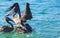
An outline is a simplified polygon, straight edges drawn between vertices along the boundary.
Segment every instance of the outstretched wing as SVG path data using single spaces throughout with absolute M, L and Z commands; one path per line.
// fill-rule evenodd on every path
M 21 18 L 20 11 L 20 9 L 18 3 L 14 3 L 8 10 L 10 11 L 9 15 L 8 13 L 7 16 L 11 15 L 15 16 L 18 12 L 18 14 Z
M 18 23 L 20 23 L 20 19 L 21 17 L 19 5 L 18 3 L 14 3 L 10 8 L 10 13 L 5 16 L 12 16 L 12 20 L 17 24 Z
M 26 20 L 31 20 L 32 18 L 32 14 L 29 6 L 29 2 L 28 4 L 27 2 L 25 10 L 21 17 L 21 20 L 24 22 L 26 22 Z
M 12 11 L 9 11 L 9 12 L 6 16 L 14 15 L 16 13 L 14 11 L 15 7 L 10 10 Z

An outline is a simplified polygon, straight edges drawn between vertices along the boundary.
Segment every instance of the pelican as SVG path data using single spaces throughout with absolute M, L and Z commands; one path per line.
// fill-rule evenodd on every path
M 12 20 L 16 23 L 17 27 L 15 30 L 16 31 L 20 33 L 23 33 L 32 32 L 32 29 L 30 25 L 28 24 L 24 24 L 27 20 L 31 20 L 32 18 L 31 9 L 30 11 L 29 3 L 26 3 L 26 7 L 24 12 L 21 16 L 20 11 L 20 9 L 18 3 L 14 3 L 14 5 L 10 7 L 10 11 L 12 11 L 8 14 L 7 15 L 7 16 L 12 15 Z M 18 14 L 17 16 L 15 15 Z

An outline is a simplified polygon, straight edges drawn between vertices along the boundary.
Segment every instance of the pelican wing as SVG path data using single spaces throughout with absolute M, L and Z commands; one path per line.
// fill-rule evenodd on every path
M 16 24 L 20 23 L 20 19 L 21 17 L 19 5 L 18 3 L 14 3 L 10 8 L 10 13 L 5 16 L 9 16 L 12 15 L 12 19 Z
M 9 16 L 15 14 L 14 10 L 15 8 L 16 7 L 12 8 L 11 11 L 5 16 Z
M 21 17 L 21 20 L 25 22 L 27 20 L 31 20 L 32 18 L 32 14 L 29 6 L 29 2 L 28 4 L 27 2 L 25 10 Z
M 19 16 L 21 17 L 19 5 L 18 3 L 14 3 L 9 9 L 10 9 L 9 15 L 8 13 L 7 16 L 12 15 L 14 16 L 18 13 Z

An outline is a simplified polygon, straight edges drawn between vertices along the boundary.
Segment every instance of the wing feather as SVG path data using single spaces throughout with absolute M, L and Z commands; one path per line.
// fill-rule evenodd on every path
M 25 22 L 27 20 L 31 20 L 32 18 L 32 14 L 29 6 L 29 2 L 28 4 L 27 2 L 25 10 L 21 17 L 21 20 Z

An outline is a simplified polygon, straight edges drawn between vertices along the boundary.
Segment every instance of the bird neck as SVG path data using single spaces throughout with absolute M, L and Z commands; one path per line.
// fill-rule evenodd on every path
M 9 24 L 11 25 L 9 26 L 13 28 L 13 24 Z

